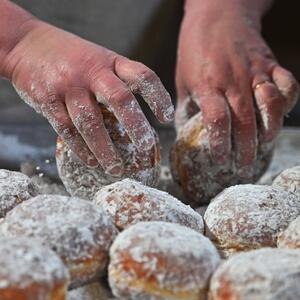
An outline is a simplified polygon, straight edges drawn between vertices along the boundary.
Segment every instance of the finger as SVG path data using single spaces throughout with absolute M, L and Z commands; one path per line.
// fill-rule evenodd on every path
M 115 148 L 105 128 L 101 111 L 99 105 L 93 97 L 87 90 L 79 88 L 71 88 L 66 94 L 65 102 L 70 116 L 73 123 L 96 158 L 106 173 L 116 176 L 121 176 L 124 171 L 122 160 Z
M 79 133 L 72 122 L 69 116 L 66 108 L 64 103 L 60 101 L 49 101 L 42 105 L 41 107 L 43 114 L 48 120 L 52 126 L 59 136 L 61 136 L 64 141 L 70 148 L 83 162 L 92 167 L 98 166 L 98 161 L 89 149 Z
M 256 158 L 257 136 L 256 120 L 252 95 L 250 92 L 246 92 L 244 88 L 245 93 L 241 93 L 235 92 L 231 93 L 227 92 L 226 94 L 230 107 L 231 112 L 232 128 L 234 144 L 233 146 L 235 151 L 235 162 L 238 174 L 244 178 L 250 178 L 253 174 L 253 168 Z
M 125 58 L 119 58 L 116 62 L 115 67 L 115 71 L 118 77 L 128 85 L 133 92 L 141 95 L 145 101 L 149 106 L 157 118 L 161 122 L 171 122 L 174 118 L 174 108 L 169 93 L 167 92 L 158 76 L 151 70 L 142 64 L 134 61 L 129 60 Z
M 286 101 L 285 113 L 287 113 L 292 110 L 298 99 L 299 93 L 299 85 L 294 77 L 290 72 L 279 66 L 276 66 L 273 71 L 272 76 L 274 82 L 283 96 L 285 97 Z
M 230 157 L 231 149 L 231 128 L 230 111 L 226 100 L 224 96 L 217 92 L 208 93 L 198 92 L 199 98 L 195 101 L 197 101 L 202 112 L 204 123 L 207 129 L 208 133 L 209 143 L 211 155 L 213 161 L 219 164 L 224 164 L 228 162 Z
M 263 142 L 269 142 L 273 140 L 277 135 L 282 127 L 285 110 L 286 101 L 278 89 L 272 82 L 266 82 L 258 86 L 259 87 L 254 90 L 254 94 L 259 112 L 261 127 L 261 138 Z
M 152 148 L 155 143 L 155 137 L 151 127 L 134 96 L 125 84 L 113 73 L 105 73 L 104 75 L 92 84 L 92 89 L 96 96 L 98 101 L 104 104 L 113 112 L 115 116 L 122 125 L 133 143 L 142 151 L 146 151 Z

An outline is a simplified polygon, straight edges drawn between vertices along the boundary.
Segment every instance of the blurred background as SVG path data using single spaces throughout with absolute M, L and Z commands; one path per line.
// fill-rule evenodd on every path
M 115 51 L 123 55 L 142 62 L 155 71 L 159 76 L 172 96 L 175 104 L 176 98 L 174 84 L 174 78 L 177 38 L 183 11 L 183 0 L 153 0 L 149 1 L 131 0 L 112 1 L 108 0 L 89 0 L 85 1 L 77 0 L 50 0 L 46 1 L 30 0 L 16 0 L 15 2 L 41 19 Z M 55 147 L 55 134 L 44 118 L 37 114 L 18 97 L 9 82 L 0 79 L 0 168 L 6 168 L 17 169 L 21 161 L 34 160 L 46 173 L 55 175 L 55 164 L 53 158 Z M 298 1 L 281 1 L 277 0 L 264 20 L 263 33 L 267 41 L 280 63 L 294 74 L 298 81 L 300 81 L 300 35 L 297 31 L 299 15 Z M 285 120 L 285 124 L 289 126 L 300 126 L 300 102 L 294 110 Z M 146 112 L 155 127 L 162 126 L 156 123 L 151 113 Z M 171 133 L 170 137 L 174 137 L 174 133 Z

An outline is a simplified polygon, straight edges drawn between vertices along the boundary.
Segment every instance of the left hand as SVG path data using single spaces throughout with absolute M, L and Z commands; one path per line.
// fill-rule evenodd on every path
M 290 111 L 294 105 L 298 92 L 298 85 L 291 73 L 280 66 L 260 34 L 260 25 L 250 22 L 243 14 L 241 10 L 225 12 L 223 7 L 205 11 L 203 15 L 191 12 L 186 14 L 183 21 L 180 34 L 176 75 L 176 80 L 178 104 L 176 115 L 177 123 L 182 122 L 183 112 L 193 114 L 190 110 L 201 110 L 209 136 L 209 142 L 211 154 L 214 161 L 219 164 L 223 164 L 229 161 L 232 152 L 236 154 L 233 158 L 241 176 L 248 177 L 252 170 L 256 157 L 257 139 L 264 143 L 273 141 L 282 126 L 284 114 Z

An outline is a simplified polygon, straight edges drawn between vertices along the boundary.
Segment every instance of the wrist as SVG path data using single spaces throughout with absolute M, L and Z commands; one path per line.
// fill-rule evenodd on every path
M 13 50 L 20 42 L 26 36 L 35 28 L 38 26 L 39 21 L 33 16 L 21 8 L 7 0 L 0 0 L 0 75 L 6 78 L 11 79 L 10 60 L 10 55 Z
M 261 29 L 261 22 L 262 18 L 270 6 L 273 0 L 212 0 L 185 0 L 185 17 L 192 18 L 211 19 L 216 21 L 225 18 L 233 20 L 238 19 L 244 19 L 246 22 L 251 24 L 259 30 Z

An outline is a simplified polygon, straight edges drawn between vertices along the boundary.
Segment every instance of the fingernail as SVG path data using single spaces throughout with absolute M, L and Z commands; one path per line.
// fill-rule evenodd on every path
M 99 162 L 97 160 L 94 156 L 88 156 L 87 161 L 88 166 L 94 168 L 98 167 L 99 166 Z
M 143 151 L 147 151 L 153 148 L 156 142 L 154 134 L 151 129 L 148 133 L 147 131 L 138 142 L 138 144 L 136 145 L 139 150 Z

